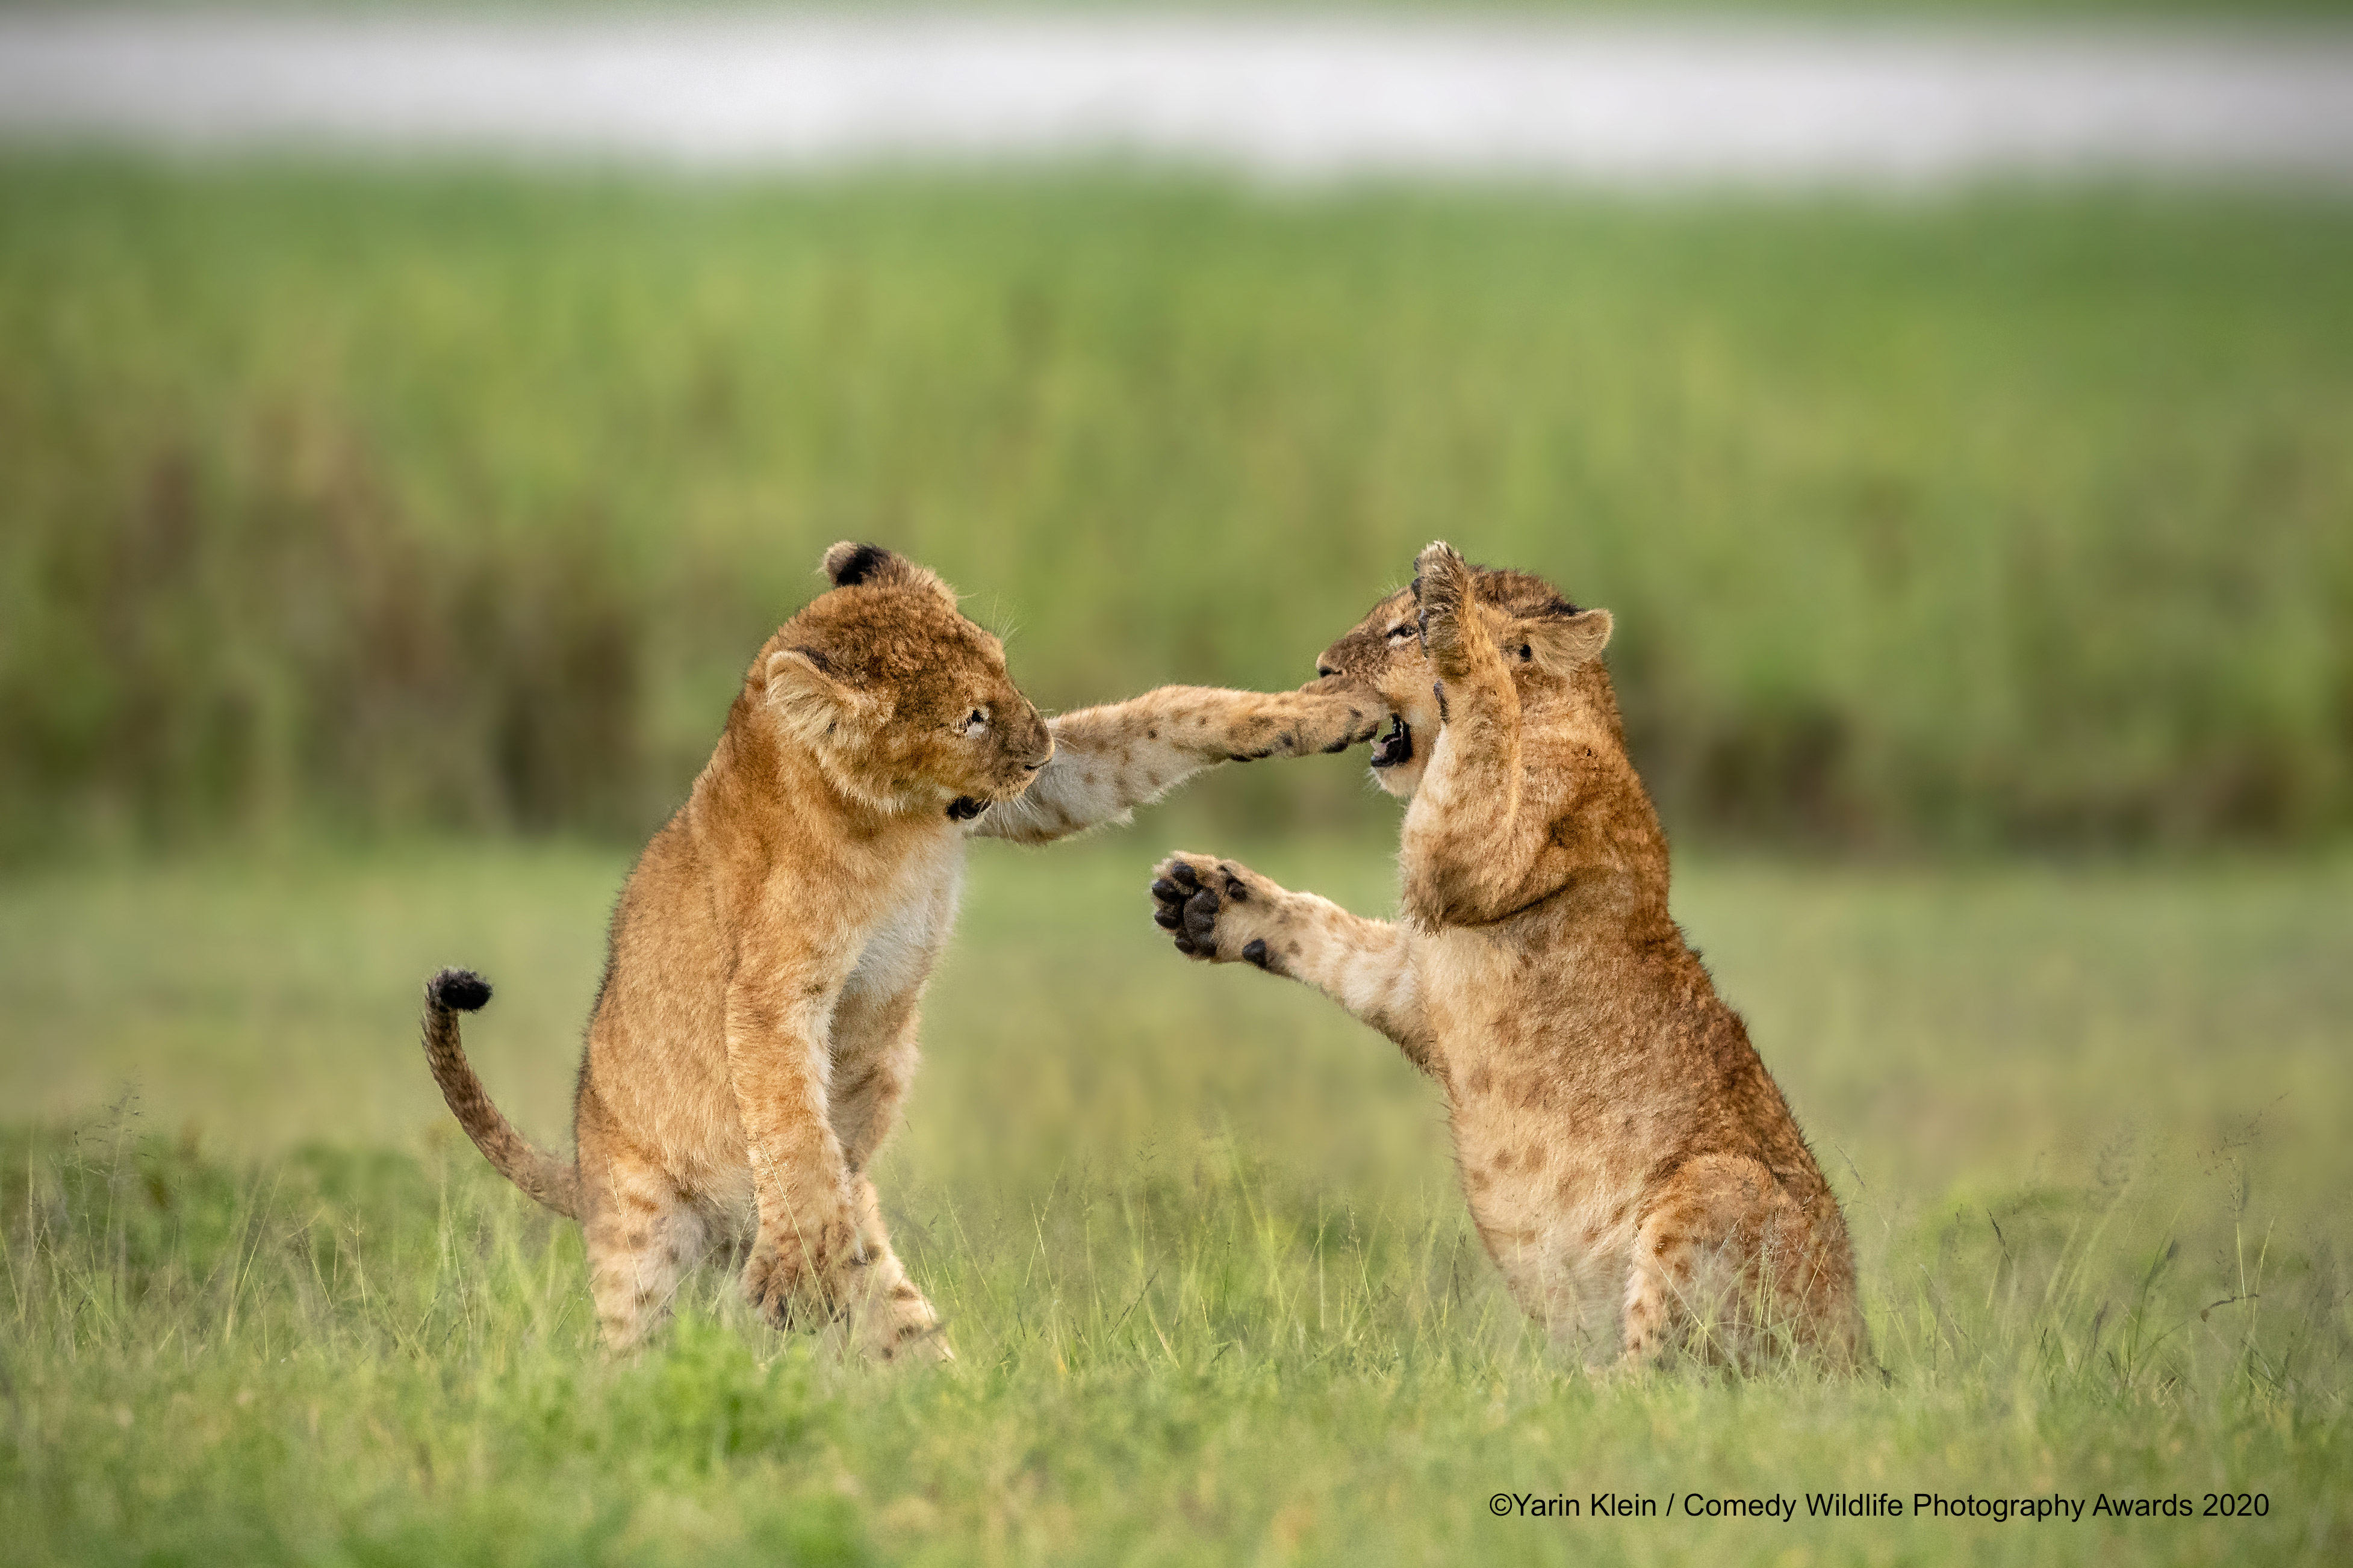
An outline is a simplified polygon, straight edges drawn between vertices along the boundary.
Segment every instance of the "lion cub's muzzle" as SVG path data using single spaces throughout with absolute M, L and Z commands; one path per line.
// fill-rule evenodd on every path
M 1012 800 L 1023 794 L 1051 758 L 1055 750 L 1053 739 L 1041 721 L 1039 725 L 1040 742 L 1030 756 L 1017 763 L 1018 772 L 1009 773 L 1001 784 L 985 798 L 969 795 L 956 796 L 946 807 L 946 815 L 952 820 L 961 822 L 974 819 L 992 805 Z

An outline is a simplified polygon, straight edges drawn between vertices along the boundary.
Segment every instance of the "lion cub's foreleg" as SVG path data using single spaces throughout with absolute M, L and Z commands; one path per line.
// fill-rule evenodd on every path
M 1413 962 L 1410 934 L 1399 926 L 1355 915 L 1318 895 L 1292 891 L 1235 862 L 1180 852 L 1156 866 L 1152 888 L 1155 922 L 1171 932 L 1180 952 L 1207 962 L 1241 962 L 1307 984 L 1398 1045 L 1409 1059 L 1427 1072 L 1438 1072 Z
M 856 1190 L 829 1113 L 831 988 L 812 964 L 786 963 L 764 975 L 739 978 L 728 987 L 725 1009 L 725 1037 L 730 1079 L 744 1134 L 757 1215 L 756 1230 L 743 1276 L 750 1300 L 780 1328 L 819 1326 L 841 1315 L 858 1291 L 870 1258 L 860 1242 Z
M 893 1128 L 918 1061 L 915 989 L 902 994 L 865 1010 L 871 1016 L 859 1016 L 855 1001 L 845 1002 L 845 1016 L 837 1023 L 836 1042 L 849 1050 L 834 1087 L 832 1118 L 850 1176 L 859 1247 L 867 1260 L 857 1300 L 849 1303 L 855 1339 L 865 1352 L 883 1360 L 906 1355 L 942 1360 L 955 1359 L 936 1311 L 910 1277 L 891 1242 L 868 1166 Z
M 975 835 L 1042 844 L 1122 817 L 1203 769 L 1225 762 L 1335 752 L 1370 739 L 1378 728 L 1382 710 L 1376 695 L 1340 681 L 1327 679 L 1298 691 L 1265 693 L 1194 687 L 1165 687 L 1124 701 L 1061 714 L 1050 721 L 1056 752 L 1021 796 L 988 807 L 968 830 Z

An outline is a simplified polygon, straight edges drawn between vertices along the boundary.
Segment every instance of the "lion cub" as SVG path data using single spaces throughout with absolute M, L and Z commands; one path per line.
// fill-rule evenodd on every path
M 1167 689 L 1047 722 L 1010 680 L 999 641 L 959 614 L 955 595 L 934 574 L 886 550 L 843 542 L 823 558 L 832 586 L 785 624 L 760 650 L 688 802 L 646 847 L 616 907 L 575 1099 L 576 1163 L 565 1163 L 525 1141 L 491 1103 L 461 1051 L 458 1016 L 490 1000 L 479 975 L 446 969 L 428 983 L 424 1048 L 449 1107 L 489 1161 L 533 1198 L 585 1225 L 594 1303 L 608 1346 L 629 1347 L 664 1316 L 682 1272 L 715 1244 L 747 1248 L 744 1288 L 778 1326 L 850 1319 L 854 1343 L 873 1355 L 949 1354 L 936 1314 L 893 1254 L 868 1173 L 915 1068 L 918 999 L 952 923 L 968 835 L 1040 842 L 1113 818 L 1212 762 L 1341 749 L 1373 733 L 1378 716 L 1366 697 Z
M 1472 568 L 1440 542 L 1420 554 L 1415 584 L 1388 597 L 1318 660 L 1319 688 L 1356 680 L 1381 693 L 1389 719 L 1372 762 L 1382 786 L 1410 800 L 1402 829 L 1403 924 L 1366 921 L 1227 861 L 1180 854 L 1156 868 L 1155 920 L 1194 958 L 1243 963 L 1311 984 L 1396 1043 L 1446 1091 L 1460 1175 L 1479 1234 L 1523 1307 L 1591 1359 L 1651 1359 L 1671 1349 L 1743 1365 L 1790 1350 L 1845 1367 L 1866 1354 L 1849 1238 L 1839 1207 L 1776 1084 L 1669 913 L 1668 847 L 1627 752 L 1612 688 L 1600 658 L 1613 625 L 1607 610 L 1579 610 L 1532 575 Z

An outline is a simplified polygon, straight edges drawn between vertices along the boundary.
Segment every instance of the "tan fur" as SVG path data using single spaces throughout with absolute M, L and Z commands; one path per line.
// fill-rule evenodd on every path
M 1668 912 L 1668 847 L 1630 760 L 1602 653 L 1611 626 L 1607 611 L 1577 611 L 1535 577 L 1471 568 L 1442 543 L 1422 552 L 1415 586 L 1388 598 L 1319 660 L 1320 688 L 1362 681 L 1405 723 L 1413 755 L 1379 770 L 1384 786 L 1411 798 L 1402 830 L 1403 922 L 1366 921 L 1225 860 L 1180 854 L 1155 870 L 1155 919 L 1197 959 L 1249 963 L 1315 987 L 1391 1039 L 1446 1092 L 1461 1181 L 1479 1233 L 1521 1305 L 1591 1360 L 1647 1360 L 1673 1350 L 1746 1366 L 1789 1351 L 1844 1368 L 1867 1357 L 1848 1235 L 1837 1205 L 1777 1086 Z
M 953 922 L 968 835 L 1043 842 L 1113 817 L 1216 761 L 1339 749 L 1369 734 L 1378 717 L 1361 691 L 1260 695 L 1178 687 L 1045 722 L 1010 680 L 998 640 L 960 616 L 954 595 L 929 572 L 884 551 L 843 543 L 828 552 L 824 568 L 837 584 L 777 630 L 754 661 L 716 748 L 682 808 L 649 843 L 617 906 L 575 1100 L 576 1165 L 531 1146 L 496 1110 L 464 1058 L 456 1015 L 489 999 L 479 977 L 447 970 L 427 985 L 426 1055 L 450 1107 L 488 1159 L 533 1197 L 584 1223 L 596 1315 L 608 1345 L 626 1349 L 660 1321 L 683 1273 L 715 1245 L 744 1249 L 744 1289 L 778 1326 L 848 1320 L 854 1342 L 870 1354 L 948 1353 L 937 1316 L 892 1251 L 869 1172 L 913 1076 L 920 995 Z

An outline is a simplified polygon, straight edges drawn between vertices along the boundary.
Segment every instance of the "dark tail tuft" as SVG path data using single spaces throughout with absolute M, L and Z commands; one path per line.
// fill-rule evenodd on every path
M 492 1102 L 464 1055 L 459 1014 L 476 1012 L 490 1001 L 492 988 L 479 973 L 450 967 L 436 973 L 427 984 L 427 1007 L 422 1022 L 422 1043 L 429 1068 L 454 1116 L 491 1164 L 531 1197 L 563 1215 L 578 1218 L 583 1211 L 576 1166 L 533 1145 L 512 1126 Z
M 487 980 L 472 971 L 455 968 L 445 968 L 437 973 L 428 984 L 428 998 L 434 1007 L 470 1013 L 479 1011 L 492 998 L 492 988 Z

